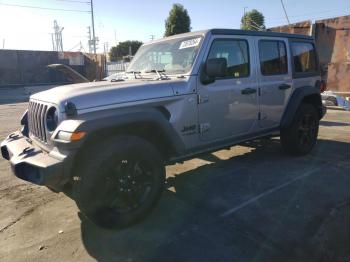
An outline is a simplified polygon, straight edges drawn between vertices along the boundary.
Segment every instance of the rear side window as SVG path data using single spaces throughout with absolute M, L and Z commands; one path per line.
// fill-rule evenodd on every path
M 293 57 L 294 69 L 296 73 L 306 73 L 313 72 L 317 71 L 316 58 L 316 54 L 314 45 L 312 43 L 300 42 L 292 42 L 292 51 Z
M 259 43 L 259 52 L 261 72 L 264 76 L 284 74 L 288 73 L 287 58 L 286 46 L 283 41 L 279 41 L 261 40 Z
M 248 48 L 248 44 L 246 40 L 232 39 L 233 40 L 222 39 L 218 39 L 213 42 L 208 58 L 208 59 L 217 58 L 224 58 L 227 60 L 227 64 L 226 77 L 237 78 L 248 77 L 250 73 L 249 53 Z

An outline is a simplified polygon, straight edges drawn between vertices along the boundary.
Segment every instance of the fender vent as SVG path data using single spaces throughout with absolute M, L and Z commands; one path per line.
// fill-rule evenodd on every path
M 165 116 L 167 120 L 170 120 L 171 116 L 170 112 L 165 108 L 163 107 L 157 107 L 158 110 Z

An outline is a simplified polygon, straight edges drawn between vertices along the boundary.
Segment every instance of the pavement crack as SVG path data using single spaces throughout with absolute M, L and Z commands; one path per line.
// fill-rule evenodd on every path
M 57 199 L 58 198 L 51 198 L 53 199 L 49 199 L 27 210 L 20 216 L 16 219 L 4 227 L 0 229 L 0 233 L 2 233 L 9 229 L 11 227 L 16 224 L 24 218 L 28 216 L 34 212 L 35 210 L 41 206 L 43 206 L 50 202 L 51 202 Z
M 41 205 L 38 205 L 26 211 L 19 217 L 1 229 L 0 228 L 0 233 L 2 233 L 17 223 L 22 219 L 26 217 L 32 213 L 33 213 L 36 208 L 40 206 Z

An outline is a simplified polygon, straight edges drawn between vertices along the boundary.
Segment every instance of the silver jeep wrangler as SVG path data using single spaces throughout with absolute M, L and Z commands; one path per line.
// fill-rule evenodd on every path
M 297 156 L 308 154 L 316 144 L 318 133 L 319 121 L 325 113 L 321 100 L 320 89 L 322 85 L 314 39 L 306 36 L 267 32 L 258 32 L 224 29 L 213 29 L 169 37 L 143 45 L 137 53 L 126 72 L 106 81 L 62 86 L 30 96 L 28 109 L 21 120 L 22 130 L 9 135 L 1 144 L 2 156 L 10 162 L 14 174 L 19 178 L 40 185 L 44 185 L 56 192 L 63 192 L 74 199 L 82 212 L 96 224 L 111 228 L 128 226 L 144 217 L 158 201 L 165 183 L 165 165 L 182 161 L 203 153 L 213 151 L 257 138 L 279 136 L 282 146 L 289 153 Z

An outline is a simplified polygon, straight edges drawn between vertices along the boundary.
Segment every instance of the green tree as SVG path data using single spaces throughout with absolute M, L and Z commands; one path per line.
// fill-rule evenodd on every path
M 253 9 L 245 14 L 241 19 L 241 29 L 245 30 L 249 30 L 258 31 L 262 29 L 265 29 L 265 19 L 263 14 L 257 10 L 255 9 Z
M 131 47 L 131 55 L 135 55 L 135 54 L 139 48 L 143 43 L 139 41 L 123 41 L 125 42 L 121 42 L 116 46 L 112 47 L 109 53 L 110 59 L 111 61 L 115 61 L 122 60 L 124 56 L 125 56 L 129 55 L 130 49 Z
M 180 4 L 174 4 L 172 8 L 169 13 L 169 15 L 165 22 L 165 36 L 170 36 L 182 33 L 190 32 L 191 28 L 191 20 L 186 9 Z

